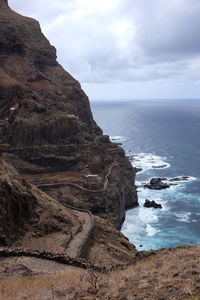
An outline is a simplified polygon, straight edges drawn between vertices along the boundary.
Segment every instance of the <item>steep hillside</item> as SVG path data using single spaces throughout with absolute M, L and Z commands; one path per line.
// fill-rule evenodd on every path
M 0 152 L 5 160 L 15 166 L 18 170 L 29 182 L 37 185 L 58 200 L 77 207 L 88 208 L 94 213 L 104 217 L 110 214 L 115 225 L 119 227 L 125 217 L 125 208 L 137 205 L 137 195 L 134 183 L 135 173 L 124 152 L 118 145 L 111 143 L 107 136 L 102 135 L 102 131 L 97 125 L 93 119 L 88 98 L 77 81 L 59 65 L 56 59 L 56 50 L 43 35 L 38 22 L 30 18 L 21 16 L 10 9 L 6 0 L 0 0 L 0 143 Z M 90 182 L 87 175 L 99 175 L 96 184 Z
M 8 165 L 5 161 L 0 160 L 0 242 L 0 246 L 14 247 L 18 246 L 28 248 L 50 251 L 57 253 L 65 253 L 68 246 L 74 236 L 81 231 L 85 221 L 83 213 L 68 209 L 33 186 L 29 185 L 25 181 L 12 166 Z
M 40 190 L 26 182 L 13 167 L 9 165 L 0 158 L 0 257 L 19 256 L 37 257 L 46 259 L 50 258 L 55 261 L 63 261 L 67 264 L 73 264 L 73 260 L 81 266 L 84 265 L 79 261 L 75 260 L 81 258 L 89 259 L 90 264 L 108 267 L 130 263 L 135 256 L 136 252 L 135 247 L 129 243 L 125 237 L 117 230 L 107 222 L 103 221 L 98 217 L 94 218 L 92 214 L 87 210 L 75 209 L 72 207 L 63 205 Z M 113 253 L 113 249 L 117 249 L 117 253 Z M 63 255 L 59 258 L 55 255 Z M 106 241 L 109 240 L 109 245 Z

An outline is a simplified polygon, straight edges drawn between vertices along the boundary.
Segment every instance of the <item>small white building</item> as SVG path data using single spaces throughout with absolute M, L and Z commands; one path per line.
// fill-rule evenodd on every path
M 102 182 L 102 177 L 98 175 L 89 174 L 85 176 L 85 181 L 86 183 L 91 185 L 92 184 L 101 184 Z
M 67 114 L 67 118 L 71 119 L 75 119 L 79 120 L 79 117 L 74 114 Z

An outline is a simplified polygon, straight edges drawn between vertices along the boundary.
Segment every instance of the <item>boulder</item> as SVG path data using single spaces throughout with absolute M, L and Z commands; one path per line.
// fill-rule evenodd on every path
M 176 177 L 172 178 L 169 180 L 170 182 L 179 181 L 188 181 L 189 179 L 189 177 L 187 176 L 184 176 L 180 177 Z
M 164 165 L 153 165 L 152 168 L 157 169 L 163 168 L 167 167 L 167 164 L 162 164 Z
M 146 199 L 144 205 L 144 207 L 151 208 L 152 207 L 157 209 L 157 208 L 161 209 L 162 207 L 162 205 L 157 203 L 153 200 L 152 201 L 148 199 Z
M 152 178 L 149 184 L 144 185 L 144 187 L 155 190 L 159 190 L 168 188 L 171 186 L 168 184 L 163 182 L 162 180 L 167 180 L 164 178 Z

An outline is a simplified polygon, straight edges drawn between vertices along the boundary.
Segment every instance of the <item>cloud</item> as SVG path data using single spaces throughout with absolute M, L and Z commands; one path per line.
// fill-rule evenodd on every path
M 176 80 L 199 80 L 200 71 L 200 41 L 199 37 L 200 19 L 200 0 L 194 0 L 123 0 L 67 0 L 48 1 L 44 0 L 32 1 L 17 0 L 9 2 L 11 7 L 22 14 L 32 16 L 40 21 L 43 32 L 57 49 L 59 62 L 74 76 L 84 83 L 91 83 L 145 81 L 155 81 L 168 78 Z
M 154 9 L 149 13 L 141 7 L 142 14 L 138 22 L 138 33 L 137 40 L 146 54 L 151 56 L 155 59 L 167 59 L 177 60 L 187 56 L 200 55 L 200 42 L 198 29 L 200 24 L 200 3 L 195 0 L 181 0 L 167 1 L 160 0 L 159 3 L 155 1 Z M 145 19 L 149 21 L 144 22 Z M 144 4 L 144 1 L 140 2 Z

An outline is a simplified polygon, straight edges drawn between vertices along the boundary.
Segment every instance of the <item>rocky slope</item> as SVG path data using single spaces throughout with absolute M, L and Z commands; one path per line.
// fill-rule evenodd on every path
M 27 256 L 34 256 L 33 253 L 37 256 L 45 258 L 49 257 L 53 260 L 57 260 L 55 255 L 62 255 L 65 261 L 69 263 L 69 258 L 74 259 L 82 257 L 88 258 L 92 265 L 98 264 L 102 266 L 114 266 L 118 264 L 126 264 L 132 260 L 135 256 L 136 251 L 134 246 L 130 244 L 122 234 L 107 222 L 104 221 L 97 217 L 95 219 L 89 211 L 78 209 L 74 209 L 69 206 L 64 206 L 57 201 L 35 187 L 27 183 L 14 168 L 0 158 L 0 252 L 0 256 L 19 256 L 19 252 Z M 106 248 L 101 250 L 102 255 L 98 254 L 98 260 L 96 254 L 100 249 L 102 244 L 106 244 L 107 239 L 110 241 Z M 117 260 L 112 250 L 114 248 L 118 249 L 117 256 L 122 258 Z M 1 252 L 2 249 L 8 249 L 12 252 Z
M 88 98 L 77 81 L 56 62 L 56 50 L 43 35 L 38 22 L 30 18 L 21 16 L 10 9 L 6 0 L 0 0 L 0 142 L 0 153 L 5 160 L 15 166 L 28 182 L 36 184 L 58 200 L 78 207 L 87 208 L 99 215 L 105 217 L 112 214 L 113 223 L 119 227 L 125 217 L 125 208 L 137 205 L 137 196 L 134 183 L 135 173 L 123 151 L 119 146 L 110 142 L 109 138 L 104 135 L 93 119 Z M 81 189 L 85 178 L 90 174 L 100 175 L 102 181 L 101 186 L 94 186 L 88 188 L 87 181 L 85 189 Z M 63 185 L 63 183 L 74 183 L 74 185 Z M 42 184 L 48 184 L 45 188 Z
M 50 197 L 33 186 L 29 185 L 18 173 L 15 169 L 4 161 L 0 159 L 0 242 L 0 246 L 4 246 L 21 247 L 34 249 L 51 251 L 57 253 L 65 253 L 68 246 L 73 237 L 79 232 L 80 232 L 84 224 L 83 214 L 66 208 Z

